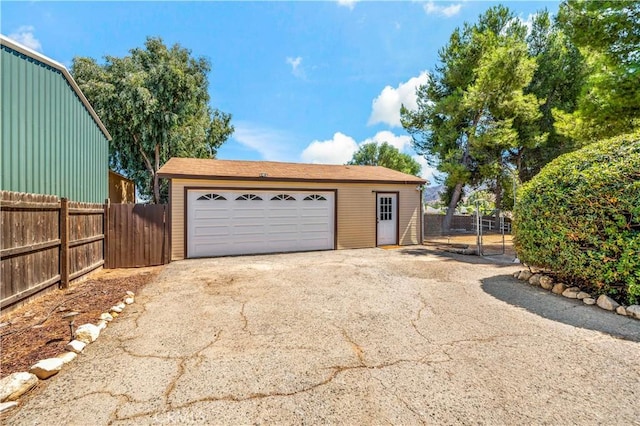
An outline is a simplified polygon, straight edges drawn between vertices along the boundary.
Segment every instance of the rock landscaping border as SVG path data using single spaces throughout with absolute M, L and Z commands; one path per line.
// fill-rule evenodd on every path
M 90 323 L 81 325 L 74 332 L 74 339 L 65 346 L 66 351 L 55 357 L 41 360 L 30 367 L 29 372 L 17 372 L 0 379 L 0 414 L 19 405 L 18 399 L 36 386 L 40 380 L 45 380 L 57 374 L 67 364 L 75 360 L 88 344 L 95 342 L 103 329 L 129 305 L 135 302 L 135 294 L 127 290 L 122 302 L 110 308 L 108 312 L 101 314 L 100 319 L 95 325 Z
M 527 269 L 514 272 L 513 277 L 521 281 L 526 281 L 529 285 L 540 287 L 553 293 L 567 298 L 580 300 L 587 305 L 595 305 L 602 309 L 624 316 L 640 320 L 640 305 L 625 306 L 621 305 L 611 298 L 605 295 L 600 295 L 596 300 L 590 293 L 586 292 L 575 286 L 570 287 L 561 282 L 554 282 L 552 277 L 541 272 L 536 272 Z

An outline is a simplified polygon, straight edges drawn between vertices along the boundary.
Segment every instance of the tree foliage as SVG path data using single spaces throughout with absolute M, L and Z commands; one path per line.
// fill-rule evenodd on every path
M 640 75 L 640 1 L 597 1 L 569 0 L 562 4 L 559 11 L 558 20 L 562 29 L 579 48 L 586 59 L 588 70 L 588 76 L 583 86 L 575 111 L 567 110 L 560 107 L 554 110 L 558 132 L 584 143 L 629 132 L 640 128 L 640 91 L 639 87 Z
M 507 174 L 507 164 L 525 148 L 538 146 L 547 136 L 535 123 L 542 117 L 539 108 L 541 102 L 534 93 L 526 93 L 525 89 L 530 85 L 536 66 L 535 60 L 530 56 L 526 40 L 526 27 L 504 6 L 496 6 L 481 15 L 477 23 L 464 25 L 453 32 L 447 45 L 438 52 L 440 61 L 428 83 L 417 90 L 417 111 L 411 111 L 403 107 L 401 111 L 403 127 L 412 135 L 414 147 L 442 172 L 446 173 L 445 183 L 450 200 L 443 226 L 448 228 L 465 185 L 485 184 L 496 191 L 496 205 L 501 205 L 501 188 Z
M 382 166 L 408 174 L 418 176 L 421 171 L 421 167 L 419 163 L 409 155 L 401 152 L 396 148 L 386 142 L 379 144 L 372 142 L 361 145 L 358 150 L 354 153 L 352 159 L 347 163 L 351 165 L 361 165 Z
M 125 174 L 135 182 L 140 194 L 156 203 L 166 200 L 168 188 L 162 187 L 157 175 L 158 170 L 170 157 L 214 157 L 218 148 L 232 133 L 231 116 L 209 106 L 208 81 L 207 75 L 210 70 L 210 64 L 205 58 L 193 58 L 190 51 L 177 44 L 168 48 L 160 38 L 147 38 L 144 49 L 138 48 L 132 49 L 126 57 L 105 56 L 105 64 L 98 64 L 93 58 L 79 57 L 73 59 L 72 74 L 113 137 L 110 147 L 110 167 Z
M 536 176 L 524 185 L 519 192 L 519 201 L 515 211 L 514 224 L 515 245 L 520 259 L 528 264 L 552 269 L 564 280 L 595 288 L 600 293 L 609 293 L 632 304 L 640 301 L 640 132 L 591 144 L 579 150 L 559 157 L 550 163 Z
M 518 172 L 520 182 L 526 182 L 538 173 L 543 166 L 556 157 L 579 148 L 582 144 L 557 132 L 552 111 L 558 109 L 571 113 L 576 109 L 577 101 L 586 77 L 586 65 L 583 57 L 578 49 L 552 19 L 548 11 L 544 10 L 533 16 L 531 30 L 527 38 L 530 55 L 536 60 L 536 68 L 531 82 L 525 93 L 532 93 L 542 101 L 540 108 L 541 115 L 535 124 L 540 131 L 549 135 L 540 144 L 523 149 L 515 159 L 514 165 Z M 507 185 L 504 189 L 509 190 Z

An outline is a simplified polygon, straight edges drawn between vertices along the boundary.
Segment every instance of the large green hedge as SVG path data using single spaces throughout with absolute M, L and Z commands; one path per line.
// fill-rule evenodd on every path
M 521 261 L 530 265 L 551 269 L 563 280 L 591 288 L 594 292 L 612 295 L 622 302 L 633 303 L 640 301 L 640 132 L 592 144 L 580 150 L 559 157 L 543 168 L 540 173 L 520 189 L 515 214 L 514 226 L 515 246 Z

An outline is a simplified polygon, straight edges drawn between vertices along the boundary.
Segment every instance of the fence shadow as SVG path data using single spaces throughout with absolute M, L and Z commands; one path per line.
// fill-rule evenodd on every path
M 404 248 L 399 250 L 403 255 L 420 256 L 432 255 L 439 257 L 444 261 L 455 261 L 473 264 L 489 264 L 494 265 L 497 267 L 507 267 L 517 265 L 513 263 L 513 256 L 506 255 L 504 256 L 498 256 L 484 257 L 473 254 L 460 254 L 453 252 L 449 252 L 444 250 L 438 246 L 412 246 L 414 247 Z
M 490 295 L 511 305 L 523 308 L 530 312 L 542 317 L 576 327 L 586 329 L 598 331 L 619 338 L 636 342 L 640 342 L 640 321 L 621 316 L 604 311 L 593 306 L 588 306 L 577 300 L 561 297 L 536 287 L 530 286 L 518 281 L 509 275 L 501 275 L 488 278 L 482 280 L 481 288 Z

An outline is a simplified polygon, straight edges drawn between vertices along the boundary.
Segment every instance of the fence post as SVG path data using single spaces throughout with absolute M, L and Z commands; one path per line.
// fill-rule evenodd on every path
M 63 289 L 68 288 L 69 284 L 69 215 L 68 198 L 61 198 L 60 203 L 59 228 L 60 240 L 60 252 L 59 256 L 60 268 L 60 283 L 59 288 Z
M 167 260 L 170 256 L 169 251 L 169 212 L 168 205 L 164 203 L 163 208 L 163 241 L 162 260 L 161 258 L 162 265 L 169 263 Z
M 103 233 L 104 237 L 103 244 L 103 258 L 105 262 L 104 267 L 106 270 L 111 268 L 109 261 L 109 220 L 110 198 L 106 198 L 104 203 L 103 224 Z

